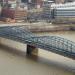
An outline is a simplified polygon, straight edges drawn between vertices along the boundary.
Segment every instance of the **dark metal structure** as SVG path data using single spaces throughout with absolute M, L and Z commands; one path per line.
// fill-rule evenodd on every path
M 56 36 L 38 36 L 25 29 L 26 28 L 19 26 L 18 28 L 17 26 L 11 27 L 7 26 L 9 27 L 0 27 L 0 37 L 1 37 L 9 39 L 20 42 L 25 44 L 30 45 L 34 47 L 41 48 L 45 50 L 47 50 L 55 53 L 60 54 L 64 56 L 70 57 L 71 58 L 75 58 L 75 43 L 69 40 Z

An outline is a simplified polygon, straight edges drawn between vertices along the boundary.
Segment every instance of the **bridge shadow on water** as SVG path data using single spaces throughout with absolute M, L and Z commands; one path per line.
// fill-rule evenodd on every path
M 32 54 L 34 55 L 27 55 L 26 52 L 21 51 L 17 49 L 12 48 L 5 45 L 0 44 L 0 49 L 2 49 L 2 51 L 7 52 L 14 56 L 16 56 L 16 55 L 23 58 L 33 61 L 37 63 L 41 63 L 49 66 L 53 66 L 59 68 L 61 68 L 67 71 L 70 71 L 75 73 L 75 68 L 70 67 L 65 64 L 64 64 L 60 62 L 54 61 L 39 55 L 40 54 L 36 55 Z M 63 56 L 63 58 L 64 58 L 64 57 Z

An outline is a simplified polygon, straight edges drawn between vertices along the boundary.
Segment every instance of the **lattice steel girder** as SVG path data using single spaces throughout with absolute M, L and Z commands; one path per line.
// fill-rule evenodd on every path
M 32 33 L 24 28 L 20 26 L 19 27 L 17 26 L 11 27 L 7 26 L 9 27 L 0 27 L 0 37 L 2 37 L 16 41 L 23 43 L 25 43 L 29 45 L 44 49 L 50 51 L 57 53 L 63 55 L 61 54 L 68 56 L 74 56 L 75 58 L 75 43 L 69 40 L 56 36 L 38 36 Z

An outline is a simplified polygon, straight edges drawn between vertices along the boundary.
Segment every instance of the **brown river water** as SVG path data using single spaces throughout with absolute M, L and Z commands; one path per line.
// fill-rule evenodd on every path
M 0 40 L 1 43 L 11 47 L 14 48 L 16 49 L 14 50 L 18 49 L 18 51 L 20 51 L 24 52 L 23 55 L 17 54 L 12 52 L 12 49 L 10 49 L 10 52 L 8 49 L 4 48 L 0 48 L 0 75 L 75 75 L 75 60 L 69 58 L 56 54 L 55 54 L 51 52 L 46 51 L 42 49 L 39 49 L 39 52 L 37 58 L 36 56 L 36 60 L 33 56 L 32 58 L 27 57 L 25 52 L 26 50 L 26 45 L 24 44 L 9 40 L 2 38 Z M 61 31 L 59 32 L 53 32 L 37 33 L 37 34 L 42 36 L 45 35 L 53 35 L 60 36 L 66 38 L 75 42 L 75 31 Z

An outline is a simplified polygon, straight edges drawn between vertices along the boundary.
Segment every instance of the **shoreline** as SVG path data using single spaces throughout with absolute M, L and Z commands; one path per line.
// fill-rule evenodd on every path
M 7 26 L 22 26 L 27 29 L 28 29 L 33 32 L 47 32 L 60 31 L 71 31 L 69 30 L 74 31 L 75 29 L 75 25 L 73 24 L 60 24 L 56 25 L 58 24 L 53 24 L 40 22 L 38 23 L 12 23 L 4 24 L 0 24 L 0 27 Z

